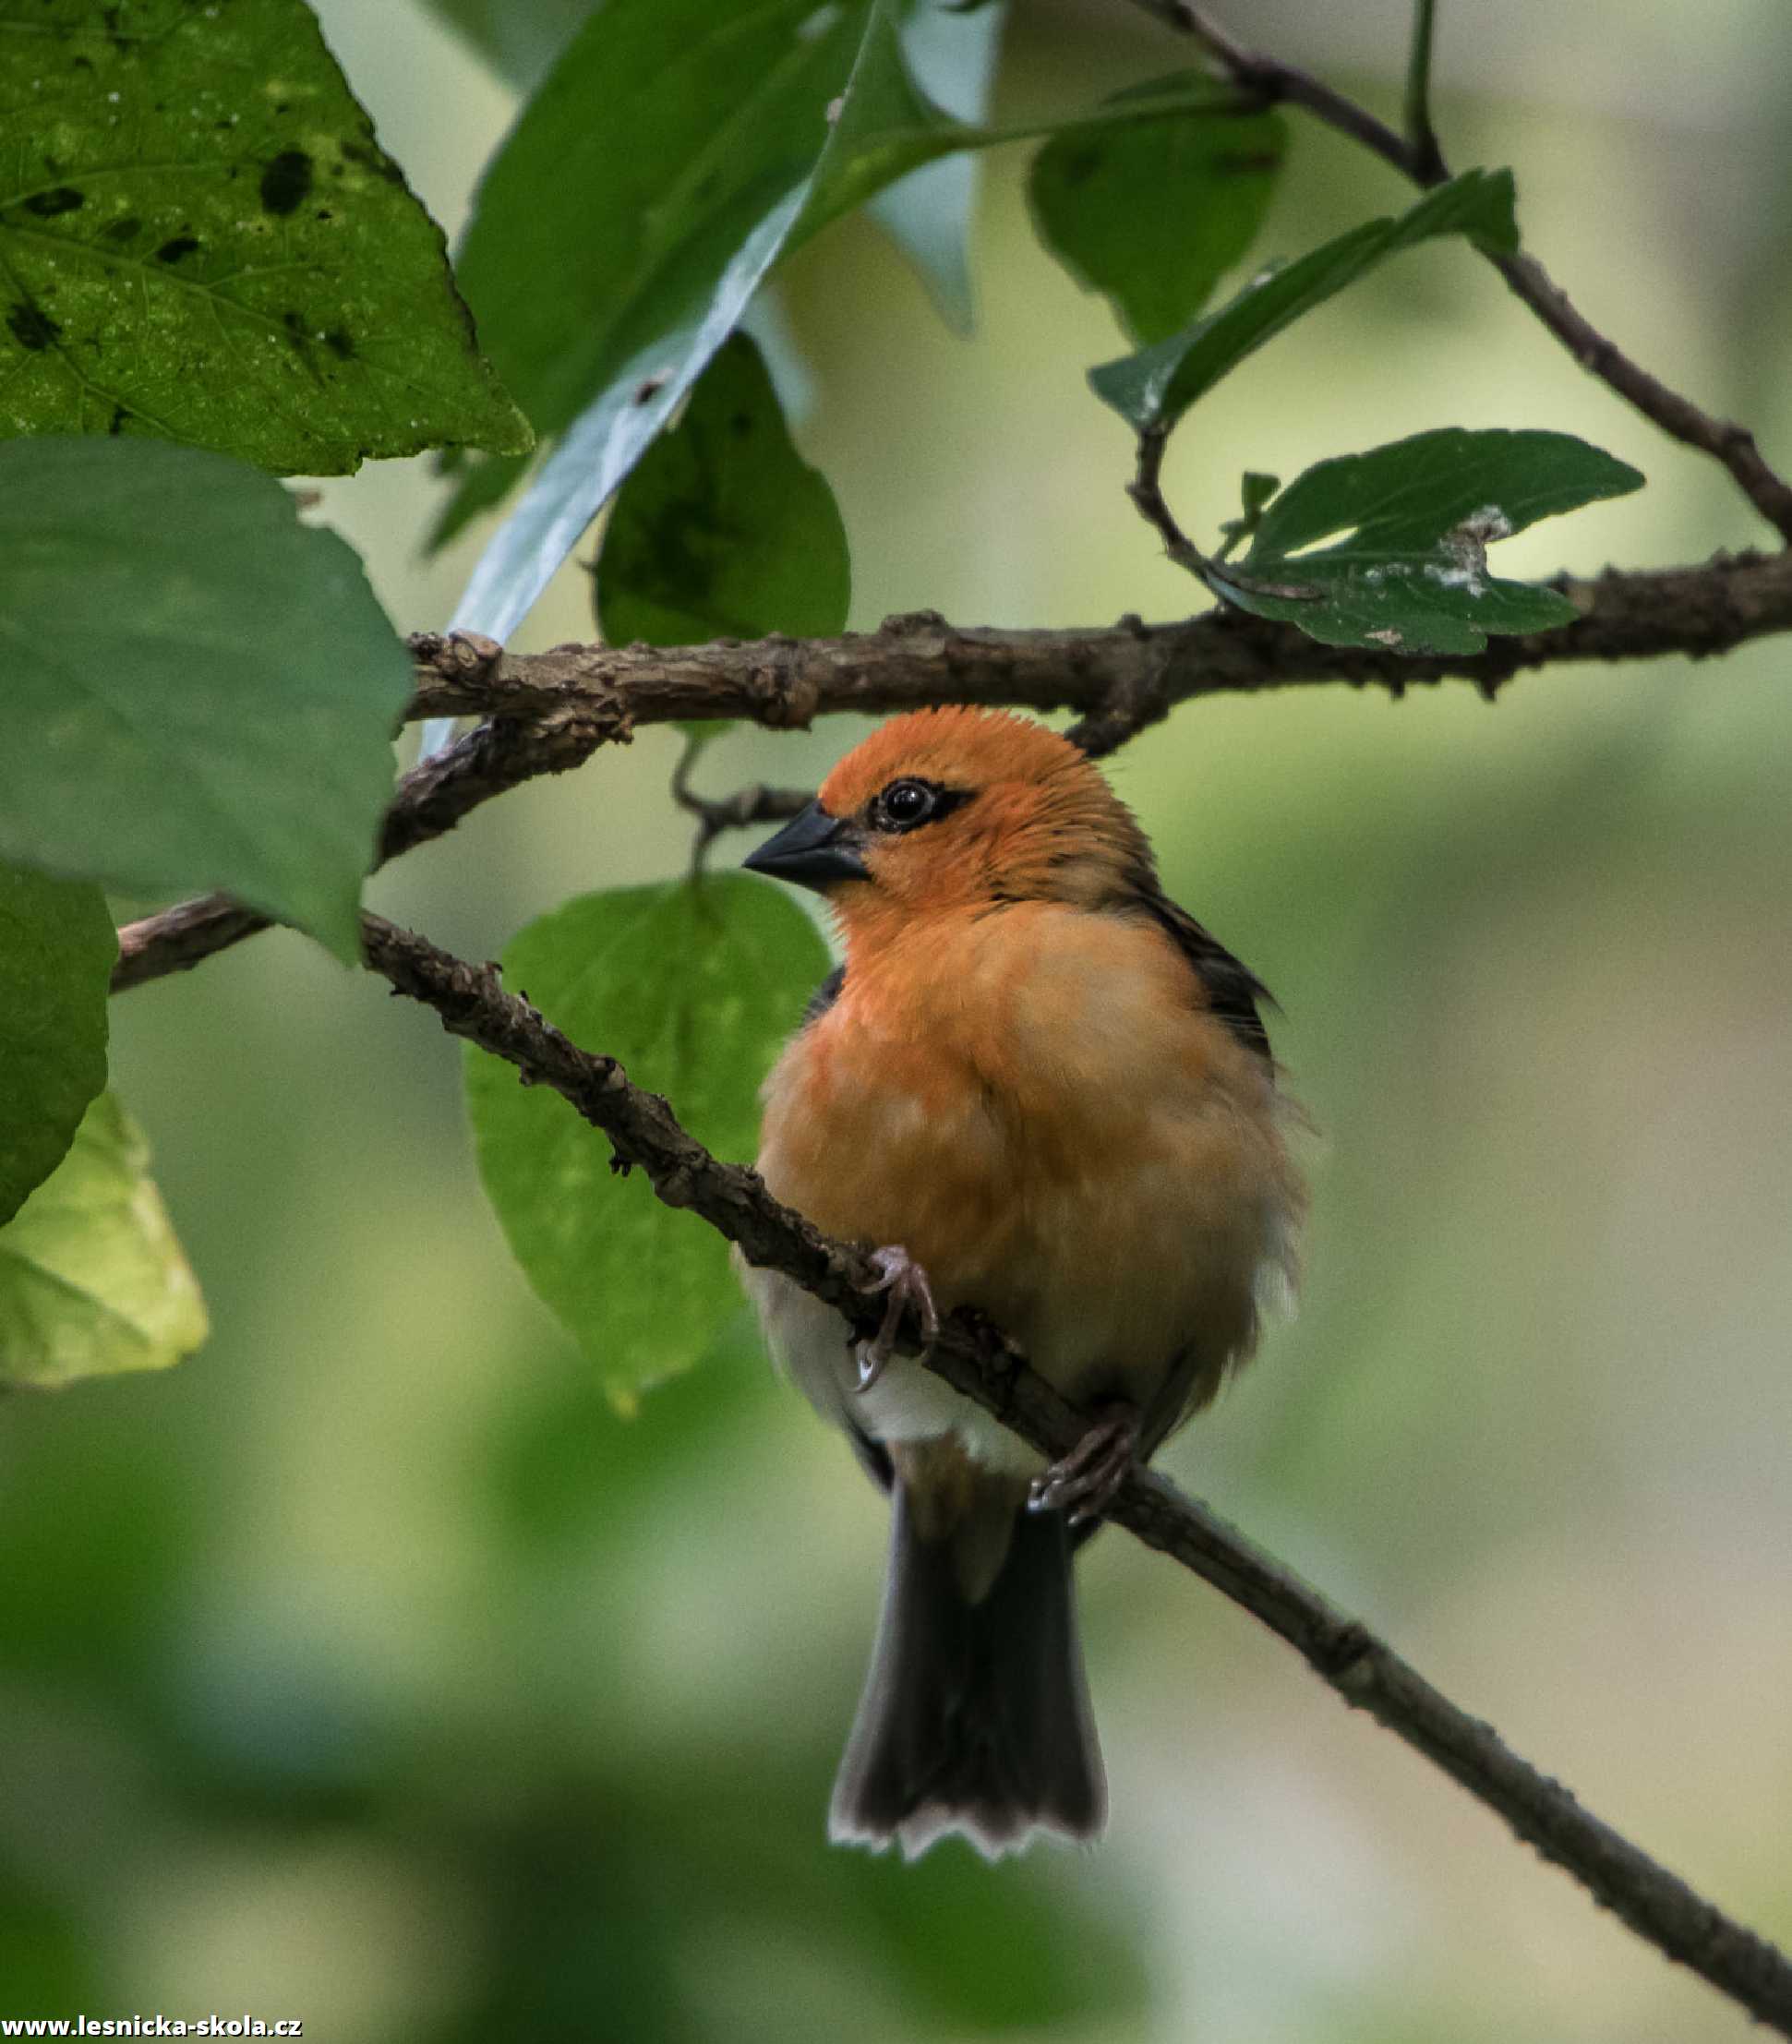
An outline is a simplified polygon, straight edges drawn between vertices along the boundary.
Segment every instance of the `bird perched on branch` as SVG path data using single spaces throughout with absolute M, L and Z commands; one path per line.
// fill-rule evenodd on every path
M 1106 1793 L 1076 1633 L 1070 1557 L 1122 1480 L 1252 1352 L 1265 1299 L 1289 1288 L 1304 1192 L 1283 1139 L 1292 1111 L 1277 1088 L 1254 975 L 1161 892 L 1146 836 L 1089 759 L 1049 727 L 1006 714 L 948 707 L 889 721 L 837 764 L 811 807 L 746 860 L 749 869 L 821 891 L 838 922 L 846 954 L 767 1080 L 759 1168 L 770 1190 L 831 1233 L 865 1244 L 890 1299 L 883 1328 L 856 1342 L 843 1317 L 778 1273 L 744 1272 L 774 1354 L 893 1497 L 892 1548 L 879 1639 L 832 1799 L 831 1836 L 914 1854 L 955 1830 L 992 1858 L 1042 1831 L 1088 1839 L 1102 1827 Z M 1090 1432 L 1064 1461 L 1044 1471 L 1040 1457 L 893 1342 L 908 1308 L 927 1330 L 960 1305 L 988 1312 L 1059 1391 L 1091 1415 Z

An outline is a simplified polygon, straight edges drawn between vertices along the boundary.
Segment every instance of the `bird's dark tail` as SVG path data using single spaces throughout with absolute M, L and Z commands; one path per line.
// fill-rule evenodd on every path
M 948 1832 L 961 1832 L 989 1858 L 1024 1846 L 1036 1828 L 1080 1840 L 1097 1835 L 1105 1818 L 1105 1784 L 1087 1689 L 1075 1613 L 1069 1542 L 1062 1515 L 1015 1510 L 1005 1556 L 980 1595 L 967 1594 L 963 1533 L 922 1538 L 914 1502 L 899 1479 L 893 1487 L 892 1545 L 878 1641 L 832 1799 L 830 1837 L 879 1849 L 895 1840 L 911 1858 Z

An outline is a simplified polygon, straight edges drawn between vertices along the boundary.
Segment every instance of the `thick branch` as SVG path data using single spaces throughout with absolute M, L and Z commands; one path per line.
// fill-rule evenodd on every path
M 1109 629 L 1048 631 L 954 627 L 932 611 L 892 617 L 876 632 L 808 641 L 780 638 L 681 648 L 564 646 L 532 655 L 501 654 L 487 643 L 423 634 L 413 641 L 419 681 L 407 718 L 480 713 L 489 720 L 402 778 L 382 827 L 376 865 L 443 834 L 480 803 L 530 779 L 575 768 L 603 743 L 626 741 L 638 726 L 684 719 L 747 718 L 773 727 L 801 726 L 824 712 L 887 713 L 944 702 L 1079 711 L 1072 737 L 1100 757 L 1192 698 L 1334 681 L 1389 690 L 1462 677 L 1490 698 L 1518 671 L 1566 663 L 1717 655 L 1754 638 L 1792 630 L 1792 557 L 1746 554 L 1696 567 L 1552 580 L 1581 609 L 1577 622 L 1547 632 L 1494 640 L 1482 655 L 1409 657 L 1322 645 L 1294 630 L 1226 607 L 1178 623 L 1149 627 L 1132 617 Z M 204 896 L 126 926 L 113 984 L 118 992 L 193 965 L 268 924 L 225 896 Z
M 1568 1790 L 1512 1753 L 1488 1725 L 1467 1715 L 1376 1636 L 1216 1516 L 1159 1475 L 1141 1471 L 1126 1478 L 1108 1516 L 1214 1585 L 1294 1647 L 1348 1704 L 1366 1711 L 1506 1820 L 1515 1834 L 1570 1873 L 1640 1935 L 1785 2035 L 1792 2038 L 1792 1966 L 1774 1947 L 1730 1918 L 1580 1805 Z M 770 1195 L 755 1172 L 719 1162 L 682 1129 L 667 1102 L 632 1086 L 616 1061 L 584 1052 L 501 985 L 496 967 L 466 964 L 378 918 L 364 919 L 367 960 L 396 990 L 435 1008 L 444 1028 L 515 1064 L 525 1082 L 550 1085 L 610 1141 L 617 1158 L 645 1172 L 662 1201 L 698 1212 L 757 1264 L 783 1271 L 863 1328 L 878 1323 L 884 1305 L 857 1249 L 829 1239 Z M 928 1364 L 1050 1458 L 1066 1451 L 1085 1425 L 988 1321 L 960 1312 L 945 1323 Z
M 1784 536 L 1792 541 L 1792 487 L 1763 460 L 1750 430 L 1736 422 L 1716 418 L 1642 368 L 1581 314 L 1533 256 L 1489 256 L 1510 288 L 1585 369 L 1601 379 L 1666 434 L 1719 461 L 1762 516 Z M 1245 46 L 1191 0 L 1135 0 L 1147 11 L 1200 42 L 1230 80 L 1267 102 L 1296 103 L 1365 147 L 1422 187 L 1445 182 L 1450 174 L 1426 118 L 1420 131 L 1404 137 L 1359 105 L 1301 68 Z M 1422 14 L 1427 48 L 1429 38 L 1428 14 Z

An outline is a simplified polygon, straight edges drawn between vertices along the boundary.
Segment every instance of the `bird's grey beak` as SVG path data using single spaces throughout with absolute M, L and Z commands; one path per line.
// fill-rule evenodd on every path
M 823 891 L 842 881 L 869 879 L 850 820 L 832 817 L 815 801 L 742 861 L 746 870 Z

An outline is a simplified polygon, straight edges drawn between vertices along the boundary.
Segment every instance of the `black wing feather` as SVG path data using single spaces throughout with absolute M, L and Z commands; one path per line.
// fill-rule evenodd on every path
M 1257 976 L 1185 910 L 1153 887 L 1142 890 L 1137 901 L 1176 944 L 1203 986 L 1211 1011 L 1246 1048 L 1272 1063 L 1269 1037 L 1257 1007 L 1259 1003 L 1274 1006 L 1274 998 Z
M 806 1027 L 826 1013 L 836 1003 L 845 983 L 846 968 L 843 962 L 835 968 L 811 995 L 803 1012 L 802 1026 Z

